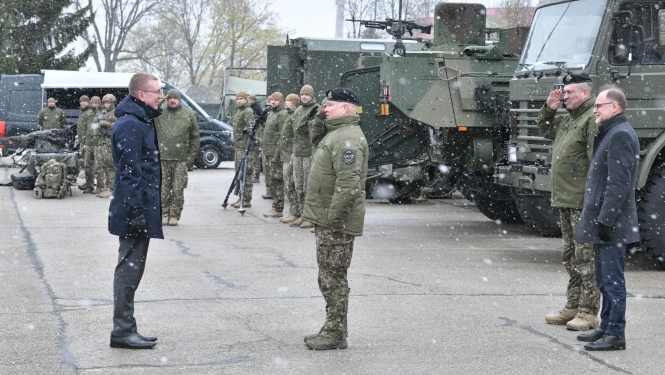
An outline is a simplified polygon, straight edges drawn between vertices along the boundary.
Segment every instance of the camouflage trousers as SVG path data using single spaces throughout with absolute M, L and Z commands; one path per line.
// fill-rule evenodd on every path
M 95 189 L 95 157 L 94 146 L 85 146 L 84 157 L 85 185 L 90 189 Z
M 568 283 L 566 295 L 567 299 L 566 308 L 573 309 L 577 309 L 581 312 L 597 315 L 600 307 L 600 292 L 597 285 L 595 276 L 594 255 L 594 246 L 591 244 L 581 243 L 573 240 L 574 233 L 581 214 L 582 210 L 569 208 L 559 208 L 561 221 L 563 242 L 562 259 L 565 268 L 570 278 Z
M 251 157 L 250 159 L 250 163 L 252 167 L 252 173 L 247 175 L 252 176 L 252 179 L 256 180 L 260 179 L 261 165 L 261 151 L 260 149 L 261 145 L 259 141 L 255 141 L 255 144 L 251 146 L 250 153 Z
M 301 217 L 301 211 L 298 211 L 293 174 L 293 164 L 292 160 L 287 161 L 282 163 L 283 172 L 284 192 L 289 202 L 290 206 L 289 210 L 289 214 L 297 217 Z
M 293 156 L 293 172 L 297 206 L 297 211 L 302 214 L 305 202 L 308 178 L 310 169 L 310 163 L 309 156 Z
M 187 186 L 188 180 L 186 161 L 170 160 L 162 160 L 161 163 L 162 174 L 161 201 L 162 216 L 175 218 L 179 221 L 184 204 L 184 190 Z
M 270 160 L 266 158 L 264 161 L 264 171 L 267 191 L 272 197 L 272 209 L 273 209 L 279 212 L 283 212 L 284 206 L 284 192 L 283 171 L 282 162 L 271 164 Z
M 113 163 L 110 143 L 101 145 L 97 146 L 96 145 L 94 150 L 95 168 L 95 173 L 97 177 L 97 186 L 99 190 L 112 190 L 114 185 L 115 167 Z
M 341 233 L 335 233 L 329 228 L 316 225 L 315 230 L 317 253 L 317 263 L 319 268 L 318 279 L 319 288 L 326 302 L 326 320 L 321 330 L 320 335 L 338 340 L 347 338 L 347 317 L 350 288 L 348 287 L 347 272 L 352 259 L 354 236 Z
M 253 184 L 252 178 L 253 168 L 252 158 L 253 158 L 251 150 L 249 156 L 249 161 L 247 164 L 247 176 L 245 186 L 245 202 L 250 202 L 252 198 Z M 244 149 L 235 149 L 235 170 L 237 170 L 240 164 L 242 157 L 244 153 Z M 240 178 L 240 174 L 238 174 L 238 178 Z

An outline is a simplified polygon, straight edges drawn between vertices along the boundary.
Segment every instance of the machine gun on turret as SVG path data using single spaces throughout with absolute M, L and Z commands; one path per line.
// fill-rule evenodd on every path
M 417 29 L 421 31 L 421 33 L 429 34 L 431 32 L 432 24 L 426 25 L 422 25 L 412 21 L 407 21 L 397 20 L 387 17 L 385 21 L 365 20 L 348 19 L 345 21 L 357 22 L 368 28 L 386 30 L 386 32 L 395 37 L 396 40 L 393 51 L 396 55 L 403 56 L 405 55 L 405 48 L 401 37 L 407 33 L 413 37 L 413 30 Z

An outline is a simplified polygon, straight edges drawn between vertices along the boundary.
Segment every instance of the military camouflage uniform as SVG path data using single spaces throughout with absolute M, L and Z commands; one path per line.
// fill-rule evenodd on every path
M 63 110 L 61 108 L 55 107 L 52 108 L 47 106 L 41 110 L 38 114 L 38 125 L 41 126 L 42 130 L 61 129 L 66 123 L 66 117 Z
M 271 108 L 271 112 L 266 122 L 263 134 L 263 152 L 264 156 L 263 160 L 267 191 L 272 197 L 272 209 L 278 212 L 283 212 L 284 206 L 284 192 L 283 169 L 281 162 L 275 163 L 271 160 L 278 148 L 279 136 L 288 113 L 284 108 L 284 104 L 280 104 L 278 107 Z
M 101 127 L 101 135 L 99 138 L 99 142 L 95 149 L 96 170 L 98 185 L 97 185 L 100 190 L 112 190 L 113 188 L 115 172 L 115 167 L 112 159 L 110 138 L 113 125 L 116 120 L 115 114 L 114 113 L 115 107 L 112 102 L 111 105 L 108 109 L 103 109 L 101 113 L 104 113 L 104 119 L 98 123 Z
M 310 168 L 310 158 L 312 154 L 311 130 L 312 122 L 310 111 L 318 105 L 313 97 L 310 102 L 301 105 L 294 111 L 293 115 L 292 127 L 294 136 L 293 147 L 293 157 L 292 155 L 294 181 L 298 211 L 302 213 L 306 197 L 307 185 Z
M 593 153 L 594 135 L 598 128 L 592 110 L 596 97 L 592 96 L 575 109 L 568 109 L 568 114 L 558 116 L 545 105 L 540 111 L 538 118 L 538 125 L 540 133 L 543 137 L 554 140 L 552 158 L 552 206 L 559 209 L 562 228 L 563 245 L 562 256 L 564 266 L 570 277 L 567 288 L 567 302 L 565 308 L 573 309 L 596 316 L 600 307 L 600 293 L 595 279 L 594 248 L 592 244 L 581 243 L 573 240 L 576 227 L 583 208 L 586 180 Z
M 162 217 L 180 219 L 184 203 L 184 190 L 187 186 L 188 181 L 187 168 L 187 160 L 193 163 L 199 151 L 200 133 L 198 122 L 193 112 L 179 104 L 175 109 L 167 106 L 161 115 L 155 119 L 155 125 L 159 146 L 162 174 L 161 201 Z
M 336 340 L 341 340 L 347 337 L 347 319 L 349 292 L 347 273 L 352 258 L 354 237 L 362 235 L 365 212 L 365 184 L 369 151 L 364 135 L 358 123 L 358 115 L 336 117 L 325 121 L 326 133 L 316 149 L 307 187 L 307 196 L 302 218 L 315 224 L 317 255 L 317 263 L 319 268 L 318 283 L 322 294 L 326 302 L 326 320 L 319 335 Z M 331 228 L 344 229 L 340 232 L 333 232 Z
M 91 190 L 94 189 L 94 148 L 96 145 L 97 139 L 93 139 L 92 134 L 93 134 L 92 125 L 96 120 L 96 117 L 91 106 L 89 105 L 86 107 L 82 107 L 77 123 L 77 132 L 79 139 L 79 143 L 82 148 L 84 148 L 83 153 L 84 159 L 85 181 L 86 188 Z
M 247 140 L 247 135 L 243 134 L 243 130 L 249 127 L 249 121 L 254 119 L 254 114 L 248 102 L 239 107 L 237 112 L 234 117 L 233 123 L 233 127 L 235 155 L 235 169 L 237 170 L 241 162 L 244 152 Z M 251 158 L 247 164 L 247 177 L 245 187 L 245 203 L 249 203 L 252 198 L 252 194 L 253 186 L 252 182 L 253 170 L 252 155 L 251 149 L 257 148 L 256 145 L 252 145 L 249 156 Z
M 297 199 L 295 193 L 295 187 L 293 175 L 293 164 L 292 160 L 293 142 L 293 129 L 292 127 L 293 115 L 294 110 L 286 108 L 287 115 L 280 131 L 277 147 L 273 156 L 273 157 L 279 161 L 282 166 L 283 190 L 290 204 L 289 214 L 298 217 L 302 216 L 299 206 L 298 208 Z

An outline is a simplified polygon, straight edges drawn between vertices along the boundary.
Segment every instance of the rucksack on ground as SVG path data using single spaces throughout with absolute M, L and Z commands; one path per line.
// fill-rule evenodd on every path
M 62 199 L 70 188 L 67 179 L 67 168 L 65 164 L 58 162 L 55 159 L 51 159 L 42 165 L 40 173 L 37 177 L 35 184 L 34 192 L 36 198 L 53 198 Z

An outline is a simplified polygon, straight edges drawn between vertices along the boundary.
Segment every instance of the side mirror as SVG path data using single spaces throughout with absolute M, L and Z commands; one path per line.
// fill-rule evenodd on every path
M 194 112 L 196 118 L 198 122 L 204 122 L 205 120 L 205 119 L 202 115 L 197 112 Z
M 629 70 L 627 76 L 613 71 L 612 76 L 614 80 L 629 77 L 631 73 L 631 67 L 640 64 L 644 53 L 643 32 L 642 26 L 633 24 L 633 19 L 631 11 L 623 11 L 612 14 L 615 22 L 609 53 L 610 62 L 614 65 L 623 66 L 628 66 Z

